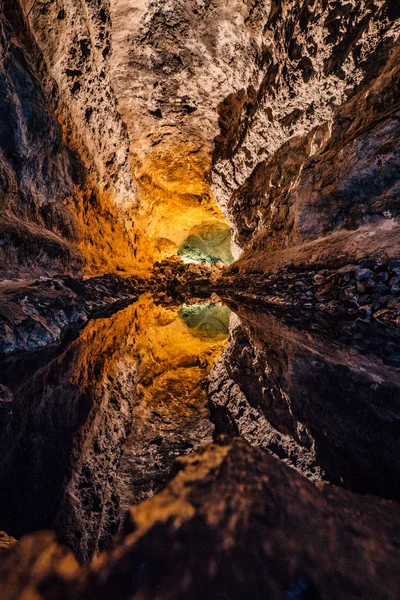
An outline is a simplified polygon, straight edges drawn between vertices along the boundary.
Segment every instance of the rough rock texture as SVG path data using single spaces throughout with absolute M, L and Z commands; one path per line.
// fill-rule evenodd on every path
M 396 216 L 397 153 L 396 148 L 398 70 L 397 45 L 400 15 L 396 3 L 391 0 L 365 0 L 355 3 L 280 0 L 272 3 L 263 34 L 262 84 L 227 98 L 220 108 L 221 135 L 217 138 L 213 174 L 214 188 L 220 202 L 224 197 L 234 221 L 239 243 L 244 247 L 251 243 L 270 251 L 319 237 L 339 227 L 353 228 L 361 224 Z
M 399 553 L 398 543 L 399 511 L 396 503 L 365 496 L 358 496 L 331 486 L 316 487 L 274 458 L 240 440 L 206 446 L 178 462 L 174 476 L 164 490 L 141 505 L 132 508 L 117 546 L 112 552 L 99 556 L 89 569 L 79 571 L 72 556 L 65 554 L 50 535 L 42 534 L 26 537 L 12 549 L 0 555 L 0 573 L 4 600 L 23 596 L 23 591 L 41 599 L 59 598 L 98 599 L 116 597 L 122 599 L 198 599 L 287 598 L 377 598 L 395 600 L 400 582 L 398 569 Z
M 76 340 L 52 349 L 45 348 L 41 353 L 22 354 L 3 360 L 1 365 L 2 397 L 7 392 L 9 410 L 0 412 L 1 443 L 0 451 L 0 528 L 18 537 L 28 532 L 46 528 L 54 528 L 61 539 L 76 552 L 79 559 L 86 560 L 109 544 L 118 527 L 119 517 L 119 499 L 116 493 L 116 479 L 123 446 L 132 425 L 132 406 L 135 383 L 135 363 L 129 359 L 129 351 L 135 343 L 134 304 L 110 317 L 91 321 Z
M 0 122 L 2 131 L 0 154 L 2 186 L 1 245 L 1 273 L 26 275 L 29 271 L 72 272 L 84 267 L 91 272 L 132 268 L 133 247 L 129 232 L 131 217 L 126 217 L 123 206 L 135 203 L 135 194 L 129 162 L 129 146 L 127 134 L 118 112 L 107 73 L 107 58 L 109 50 L 109 16 L 107 10 L 96 2 L 82 4 L 78 2 L 28 2 L 5 2 L 0 11 L 2 58 L 0 84 L 2 91 Z
M 112 23 L 112 53 L 110 61 L 111 76 L 120 108 L 131 138 L 134 169 L 140 187 L 140 200 L 138 254 L 142 261 L 151 248 L 155 258 L 161 259 L 176 252 L 181 243 L 202 223 L 214 224 L 219 227 L 226 222 L 207 181 L 211 167 L 214 137 L 218 134 L 218 119 L 217 106 L 227 95 L 249 85 L 252 79 L 259 80 L 258 60 L 261 54 L 262 28 L 269 9 L 269 1 L 247 1 L 235 0 L 228 5 L 220 0 L 148 0 L 138 3 L 133 0 L 113 1 L 109 4 Z
M 235 297 L 239 302 L 255 306 L 258 303 L 272 308 L 279 307 L 286 311 L 296 311 L 299 315 L 308 311 L 316 314 L 320 312 L 331 315 L 356 317 L 365 322 L 376 321 L 394 327 L 400 325 L 400 260 L 382 260 L 365 259 L 358 264 L 332 265 L 335 257 L 331 256 L 331 263 L 328 268 L 321 269 L 316 265 L 295 266 L 292 262 L 282 267 L 278 266 L 273 274 L 241 271 L 237 266 L 216 281 L 214 288 L 222 294 Z M 345 262 L 346 257 L 344 253 L 340 257 L 341 262 Z M 397 355 L 397 349 L 393 347 L 393 353 Z
M 399 583 L 399 459 L 400 271 L 399 156 L 400 12 L 397 0 L 233 0 L 229 5 L 221 0 L 19 0 L 0 3 L 0 276 L 7 279 L 0 288 L 0 505 L 0 547 L 32 532 L 0 555 L 1 598 L 73 599 L 224 599 L 398 598 Z M 195 450 L 212 434 L 206 406 L 205 377 L 227 340 L 208 336 L 212 326 L 190 327 L 176 305 L 189 297 L 204 298 L 215 292 L 223 296 L 239 316 L 227 349 L 210 375 L 209 408 L 216 431 L 246 438 L 224 441 Z M 213 250 L 202 239 L 214 240 L 227 229 L 228 217 L 244 256 L 230 268 L 184 265 L 176 256 L 190 240 L 197 252 Z M 157 299 L 127 306 L 145 286 Z M 146 284 L 116 274 L 146 272 Z M 185 453 L 164 489 L 175 456 Z M 62 541 L 82 563 L 99 556 L 84 567 L 58 544 Z M 121 511 L 146 499 L 133 507 L 121 527 Z
M 228 331 L 220 331 L 211 318 L 218 308 L 214 306 L 207 311 L 207 305 L 190 305 L 194 309 L 204 308 L 203 327 L 190 327 L 191 323 L 176 306 L 170 307 L 161 305 L 148 296 L 142 296 L 135 307 L 135 332 L 136 342 L 131 357 L 135 364 L 135 377 L 137 384 L 132 402 L 133 425 L 124 449 L 119 476 L 118 492 L 121 498 L 121 515 L 127 510 L 131 504 L 137 504 L 157 492 L 164 484 L 177 457 L 191 452 L 201 444 L 212 440 L 212 425 L 208 416 L 206 382 L 207 376 L 227 341 Z
M 16 539 L 8 535 L 4 532 L 0 531 L 0 552 L 3 551 L 18 542 Z
M 121 302 L 107 304 L 110 288 L 124 284 L 130 292 L 132 283 L 106 276 L 84 282 L 64 279 L 80 295 L 65 298 L 65 287 L 57 301 L 76 318 L 92 304 L 92 312 L 77 338 L 77 321 L 66 333 L 61 344 L 50 344 L 42 335 L 30 333 L 29 339 L 41 341 L 43 348 L 28 352 L 18 352 L 1 358 L 0 366 L 0 528 L 17 536 L 42 528 L 54 528 L 60 538 L 85 562 L 106 546 L 119 527 L 120 517 L 130 506 L 150 496 L 163 485 L 177 456 L 191 451 L 200 444 L 212 439 L 212 425 L 208 419 L 206 378 L 227 341 L 229 310 L 211 305 L 197 328 L 177 307 L 164 307 L 147 295 L 121 309 Z M 56 301 L 46 283 L 42 297 L 38 295 L 38 286 L 33 287 L 35 306 L 43 308 L 46 298 L 52 305 Z M 49 326 L 54 309 L 41 313 L 41 320 Z M 220 321 L 212 316 L 222 310 L 226 322 L 222 331 Z M 103 308 L 93 319 L 96 304 Z M 25 324 L 22 332 L 29 333 L 29 326 Z

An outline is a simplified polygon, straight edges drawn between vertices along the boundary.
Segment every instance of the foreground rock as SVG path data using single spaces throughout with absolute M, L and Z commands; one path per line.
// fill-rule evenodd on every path
M 355 495 L 327 485 L 318 488 L 272 457 L 240 440 L 220 440 L 179 461 L 173 478 L 163 491 L 142 504 L 132 508 L 122 536 L 114 550 L 97 558 L 88 570 L 79 569 L 72 555 L 64 553 L 50 534 L 36 534 L 27 537 L 0 557 L 0 573 L 3 600 L 31 595 L 41 599 L 101 599 L 109 598 L 150 600 L 223 598 L 227 600 L 300 598 L 311 597 L 329 599 L 377 598 L 395 600 L 400 584 L 398 534 L 400 523 L 398 505 L 392 502 Z

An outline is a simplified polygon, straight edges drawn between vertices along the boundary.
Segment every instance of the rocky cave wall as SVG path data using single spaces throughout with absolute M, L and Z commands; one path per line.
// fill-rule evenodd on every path
M 3 28 L 4 146 L 2 152 L 4 201 L 2 253 L 7 262 L 32 268 L 34 262 L 54 269 L 131 270 L 176 252 L 191 230 L 206 220 L 219 228 L 228 219 L 233 226 L 237 244 L 250 250 L 244 257 L 257 269 L 257 256 L 331 236 L 339 228 L 373 228 L 378 220 L 387 220 L 388 235 L 397 235 L 396 188 L 397 156 L 393 141 L 397 135 L 397 67 L 398 9 L 394 0 L 364 0 L 360 2 L 238 2 L 228 8 L 221 2 L 100 2 L 61 0 L 51 2 L 25 0 L 19 3 L 4 2 L 2 17 Z
M 215 194 L 227 207 L 235 226 L 237 239 L 241 246 L 251 248 L 246 256 L 256 266 L 255 249 L 267 255 L 274 251 L 328 236 L 338 228 L 372 227 L 380 219 L 387 219 L 393 229 L 398 208 L 396 201 L 396 181 L 398 166 L 396 143 L 397 114 L 399 7 L 394 1 L 326 2 L 273 1 L 263 30 L 261 83 L 230 94 L 219 107 L 221 133 L 216 139 L 212 177 Z
M 87 273 L 133 269 L 132 211 L 126 212 L 127 206 L 134 207 L 137 200 L 129 159 L 129 141 L 125 126 L 119 114 L 108 74 L 107 61 L 110 50 L 110 23 L 108 10 L 97 3 L 27 2 L 4 2 L 1 9 L 3 59 L 2 64 L 2 217 L 1 269 L 6 276 L 26 275 L 83 270 Z
M 396 334 L 378 327 L 372 332 L 372 359 L 364 357 L 359 330 L 306 312 L 323 304 L 339 267 L 345 310 L 358 312 L 360 295 L 370 299 L 366 284 L 383 289 L 367 303 L 366 327 L 372 315 L 392 302 L 399 280 L 398 113 L 400 11 L 395 0 L 295 0 L 235 1 L 227 7 L 221 0 L 29 0 L 1 4 L 1 276 L 22 278 L 59 273 L 130 272 L 176 252 L 192 232 L 224 230 L 228 218 L 244 255 L 215 283 L 242 321 L 233 328 L 231 342 L 209 377 L 209 407 L 216 434 L 242 435 L 253 446 L 225 439 L 181 460 L 164 492 L 131 510 L 114 551 L 102 554 L 90 567 L 79 568 L 74 558 L 47 535 L 27 537 L 0 560 L 0 570 L 11 598 L 17 585 L 33 589 L 40 597 L 108 598 L 117 589 L 122 598 L 215 597 L 215 581 L 229 598 L 243 598 L 250 578 L 252 598 L 335 597 L 339 578 L 343 597 L 395 597 L 398 557 L 398 504 L 358 492 L 398 500 L 398 357 L 393 356 Z M 168 442 L 166 450 L 156 436 L 157 418 L 132 427 L 132 401 L 137 363 L 120 359 L 124 348 L 130 355 L 135 339 L 124 337 L 115 314 L 116 336 L 105 338 L 101 321 L 89 323 L 83 338 L 50 354 L 39 372 L 23 355 L 20 364 L 26 375 L 16 389 L 0 388 L 5 473 L 14 473 L 20 458 L 18 442 L 30 458 L 19 478 L 8 478 L 3 512 L 19 536 L 17 513 L 13 513 L 9 498 L 21 498 L 26 486 L 32 500 L 32 527 L 56 527 L 58 535 L 84 561 L 108 546 L 116 529 L 120 498 L 116 494 L 117 468 L 128 433 L 147 429 L 151 454 L 169 465 L 178 445 L 179 452 L 193 448 L 196 426 L 207 440 L 211 430 L 204 423 L 203 393 L 199 423 L 193 421 L 186 437 Z M 287 297 L 298 298 L 285 312 L 255 313 L 251 301 L 266 295 L 267 275 L 276 274 L 284 291 L 273 287 L 267 293 L 284 311 Z M 54 463 L 45 482 L 38 469 L 45 448 L 54 448 Z M 48 283 L 58 304 L 57 284 L 77 302 L 73 279 Z M 145 475 L 136 495 L 141 500 L 154 490 L 153 471 Z M 114 362 L 126 373 L 123 389 L 114 383 Z M 133 457 L 141 460 L 141 439 L 130 439 Z M 47 506 L 43 491 L 51 485 L 57 503 Z M 19 417 L 12 422 L 10 407 L 14 390 L 19 399 L 13 409 Z M 193 273 L 202 286 L 211 272 Z M 170 267 L 160 266 L 158 278 L 167 278 Z M 201 530 L 202 544 L 194 548 L 193 539 Z M 14 544 L 13 538 L 1 536 L 0 545 Z M 59 389 L 60 401 L 55 405 L 51 394 Z M 64 378 L 57 383 L 59 369 L 67 367 Z M 181 272 L 165 288 L 170 293 Z M 248 304 L 240 306 L 237 295 L 241 293 Z M 389 307 L 397 320 L 400 306 Z M 106 486 L 99 474 L 109 471 Z

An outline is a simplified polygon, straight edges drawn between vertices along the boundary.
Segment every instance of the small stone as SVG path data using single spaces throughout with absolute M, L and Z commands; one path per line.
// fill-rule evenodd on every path
M 393 296 L 389 295 L 386 295 L 381 297 L 381 304 L 384 305 L 388 304 L 389 302 L 393 300 Z
M 380 284 L 375 287 L 375 291 L 378 293 L 384 293 L 389 291 L 389 287 L 387 285 L 383 284 Z
M 399 367 L 400 365 L 400 354 L 397 354 L 384 358 L 384 363 L 389 365 L 390 366 Z
M 356 289 L 359 294 L 365 294 L 365 293 L 367 289 L 365 284 L 358 282 L 356 286 Z
M 392 300 L 388 302 L 388 308 L 399 310 L 400 310 L 400 298 L 395 298 L 397 299 L 392 299 Z
M 314 276 L 314 282 L 318 285 L 322 285 L 320 284 L 324 283 L 325 279 L 322 275 L 318 274 Z
M 390 270 L 399 269 L 400 269 L 400 260 L 391 260 L 388 266 Z
M 370 315 L 372 312 L 372 304 L 368 304 L 366 305 L 360 306 L 359 311 L 364 314 L 366 315 Z
M 355 293 L 355 289 L 354 287 L 350 287 L 344 290 L 344 296 L 347 301 L 351 302 L 358 303 L 358 294 Z
M 387 272 L 383 271 L 376 274 L 375 273 L 374 280 L 375 282 L 379 283 L 383 283 L 389 280 L 389 275 Z
M 359 268 L 355 270 L 355 276 L 357 281 L 363 281 L 370 278 L 373 274 L 371 270 L 369 269 L 363 268 Z
M 378 264 L 378 261 L 373 259 L 366 259 L 362 261 L 360 263 L 363 268 L 371 269 L 375 268 Z

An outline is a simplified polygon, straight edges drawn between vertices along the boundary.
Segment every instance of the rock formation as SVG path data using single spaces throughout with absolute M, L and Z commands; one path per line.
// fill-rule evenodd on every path
M 116 597 L 126 599 L 190 598 L 194 600 L 209 598 L 239 599 L 244 597 L 255 598 L 358 598 L 363 597 L 396 598 L 399 582 L 398 562 L 399 558 L 398 539 L 399 517 L 398 504 L 365 496 L 358 496 L 327 485 L 318 488 L 269 455 L 240 441 L 228 442 L 221 440 L 218 444 L 208 445 L 177 463 L 174 476 L 162 492 L 131 510 L 115 549 L 99 556 L 89 568 L 79 569 L 74 558 L 58 545 L 50 533 L 24 537 L 20 543 L 0 555 L 0 570 L 4 600 L 31 595 L 42 599 L 51 598 L 99 599 Z
M 400 225 L 400 107 L 400 9 L 397 0 L 216 0 L 2 0 L 0 12 L 0 598 L 79 599 L 125 598 L 216 599 L 397 598 L 399 549 Z

